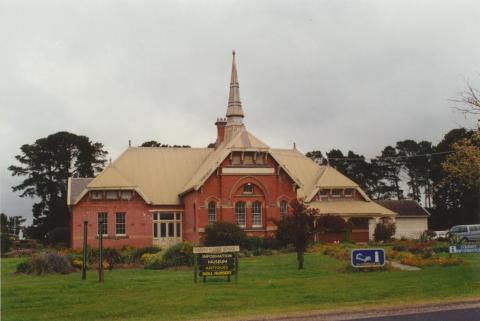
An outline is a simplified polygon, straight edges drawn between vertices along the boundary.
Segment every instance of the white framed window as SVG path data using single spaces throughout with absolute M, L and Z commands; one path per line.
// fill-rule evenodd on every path
M 287 217 L 288 213 L 288 202 L 286 200 L 282 200 L 280 203 L 280 213 L 281 219 L 285 219 Z
M 110 200 L 114 200 L 118 199 L 118 192 L 116 191 L 107 191 L 106 194 L 106 199 Z
M 319 196 L 320 200 L 328 199 L 330 190 L 326 189 L 322 189 L 321 191 L 320 189 Z
M 333 189 L 332 192 L 332 198 L 340 198 L 342 194 L 342 190 L 340 189 Z
M 262 207 L 261 202 L 257 201 L 256 201 L 252 203 L 252 227 L 261 227 L 262 225 Z
M 235 204 L 236 224 L 240 226 L 241 227 L 245 227 L 246 225 L 246 213 L 245 202 L 241 201 Z
M 243 186 L 243 193 L 248 194 L 252 194 L 254 190 L 253 187 L 254 186 L 250 183 L 248 183 Z
M 132 191 L 122 191 L 121 194 L 121 199 L 124 200 L 131 200 L 132 198 Z
M 117 212 L 116 215 L 116 235 L 126 235 L 126 214 L 123 212 Z
M 106 212 L 99 212 L 97 215 L 97 234 L 98 236 L 101 231 L 102 235 L 108 235 L 108 213 Z
M 352 198 L 353 196 L 353 189 L 345 189 L 344 192 L 344 197 L 347 198 Z
M 208 223 L 210 224 L 215 222 L 216 220 L 216 203 L 213 201 L 212 201 L 208 203 Z
M 90 191 L 90 198 L 94 200 L 99 200 L 103 198 L 103 194 L 102 191 Z
M 162 239 L 167 238 L 180 238 L 182 234 L 182 220 L 180 212 L 153 212 L 152 218 L 153 224 L 153 237 Z

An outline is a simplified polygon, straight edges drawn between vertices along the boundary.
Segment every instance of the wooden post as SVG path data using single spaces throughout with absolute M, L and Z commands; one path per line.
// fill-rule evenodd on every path
M 99 219 L 99 226 L 98 230 L 99 234 L 99 282 L 102 283 L 104 282 L 103 260 L 103 219 Z
M 88 225 L 88 221 L 85 220 L 83 223 L 83 253 L 82 272 L 82 280 L 86 280 L 87 262 L 87 238 L 88 232 L 87 234 Z

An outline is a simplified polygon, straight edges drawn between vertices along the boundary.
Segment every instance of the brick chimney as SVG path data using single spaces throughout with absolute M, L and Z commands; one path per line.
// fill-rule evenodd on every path
M 224 141 L 225 135 L 225 129 L 227 122 L 226 118 L 217 118 L 217 120 L 215 124 L 217 128 L 217 139 L 215 145 L 215 147 L 217 147 Z

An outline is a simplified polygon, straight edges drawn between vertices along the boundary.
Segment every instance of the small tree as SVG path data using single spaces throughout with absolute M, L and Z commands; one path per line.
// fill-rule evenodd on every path
M 304 269 L 304 253 L 316 230 L 316 225 L 315 223 L 317 211 L 316 209 L 310 209 L 306 207 L 302 200 L 293 200 L 290 205 L 293 210 L 293 215 L 288 216 L 283 220 L 279 222 L 275 222 L 279 228 L 277 231 L 277 239 L 292 243 L 297 253 L 298 269 Z
M 376 225 L 374 232 L 374 237 L 376 241 L 387 241 L 391 239 L 395 233 L 396 229 L 396 227 L 395 223 L 393 223 L 381 222 Z

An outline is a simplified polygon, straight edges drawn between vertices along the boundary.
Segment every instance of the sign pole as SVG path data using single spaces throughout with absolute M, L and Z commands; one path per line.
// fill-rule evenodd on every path
M 86 280 L 87 262 L 87 237 L 88 221 L 85 220 L 83 223 L 83 253 L 82 272 L 82 280 Z
M 102 283 L 104 282 L 103 259 L 103 219 L 100 219 L 99 222 L 100 223 L 99 226 L 99 282 Z

